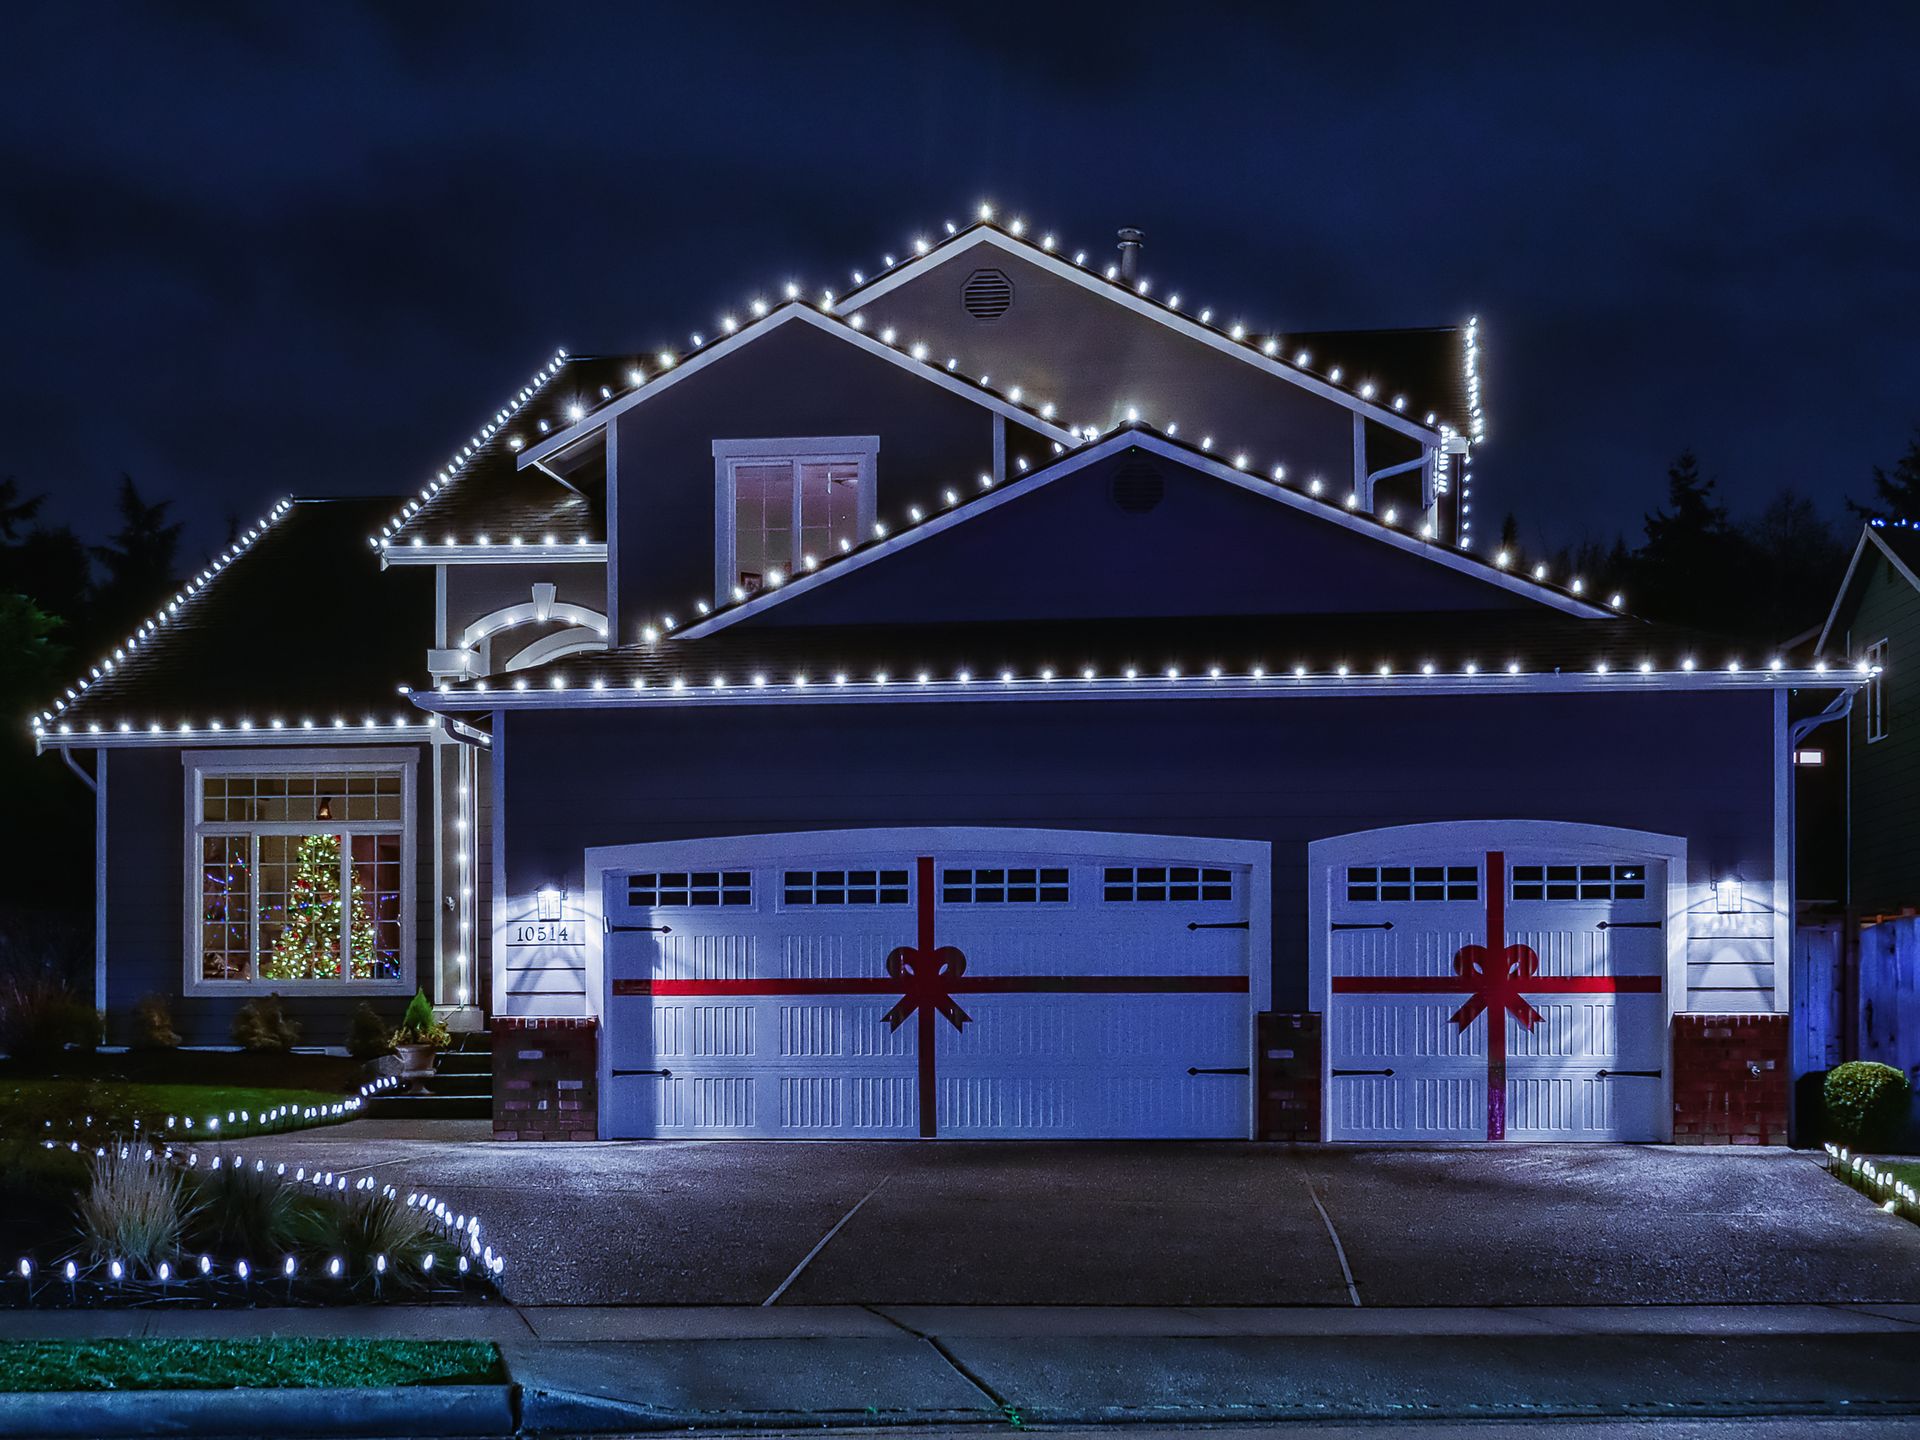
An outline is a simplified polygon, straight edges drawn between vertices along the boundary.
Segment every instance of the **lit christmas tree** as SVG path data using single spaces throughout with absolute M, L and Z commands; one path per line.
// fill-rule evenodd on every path
M 336 979 L 340 976 L 342 906 L 340 896 L 341 849 L 339 836 L 320 834 L 304 837 L 299 846 L 296 871 L 286 906 L 286 920 L 262 972 L 264 978 L 280 980 Z M 351 882 L 351 974 L 361 978 L 375 973 L 375 929 L 357 872 Z

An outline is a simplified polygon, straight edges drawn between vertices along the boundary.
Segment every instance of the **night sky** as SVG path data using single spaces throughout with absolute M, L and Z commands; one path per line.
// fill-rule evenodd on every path
M 1792 482 L 1838 504 L 1899 453 L 1920 414 L 1920 11 L 1908 6 L 1523 7 L 1161 6 L 567 6 L 14 4 L 0 15 L 8 82 L 0 91 L 0 470 L 54 496 L 49 515 L 98 537 L 120 471 L 180 505 L 195 555 L 282 495 L 411 491 L 553 350 L 655 349 L 787 278 L 826 287 L 985 198 L 1092 251 L 1127 223 L 1148 231 L 1144 274 L 1258 328 L 1301 329 L 1451 322 L 1477 312 L 1485 325 L 1490 441 L 1475 472 L 1480 520 L 1518 511 L 1525 536 L 1555 544 L 1636 532 L 1675 451 L 1693 445 L 1739 511 Z

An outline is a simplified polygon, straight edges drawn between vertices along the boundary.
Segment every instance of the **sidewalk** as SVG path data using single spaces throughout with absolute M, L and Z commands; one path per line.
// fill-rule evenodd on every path
M 1604 1416 L 1920 1414 L 1920 1305 L 1833 1305 L 1444 1308 L 1014 1307 L 376 1307 L 323 1310 L 0 1312 L 0 1339 L 118 1336 L 369 1335 L 399 1338 L 485 1338 L 499 1342 L 521 1391 L 526 1431 L 577 1432 L 780 1424 L 1100 1423 L 1126 1421 Z

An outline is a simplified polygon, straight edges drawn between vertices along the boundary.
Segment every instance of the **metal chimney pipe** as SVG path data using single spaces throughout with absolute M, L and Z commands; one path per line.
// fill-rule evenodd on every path
M 1130 285 L 1138 280 L 1140 254 L 1144 247 L 1145 232 L 1135 227 L 1126 227 L 1118 230 L 1119 278 Z

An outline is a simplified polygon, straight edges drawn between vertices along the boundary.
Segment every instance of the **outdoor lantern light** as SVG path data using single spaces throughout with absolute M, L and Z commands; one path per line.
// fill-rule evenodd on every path
M 1740 913 L 1743 908 L 1742 881 L 1736 877 L 1726 877 L 1713 881 L 1716 908 L 1717 913 Z
M 562 918 L 563 890 L 552 886 L 540 888 L 536 895 L 537 909 L 537 919 L 542 922 L 559 922 Z

